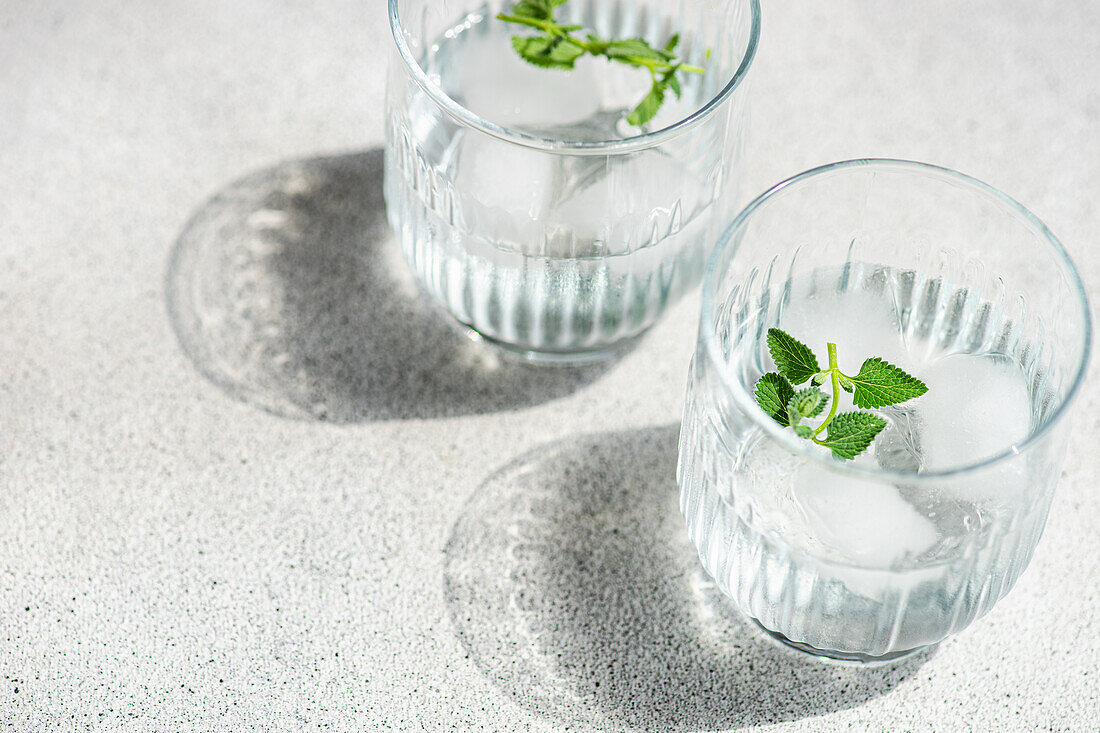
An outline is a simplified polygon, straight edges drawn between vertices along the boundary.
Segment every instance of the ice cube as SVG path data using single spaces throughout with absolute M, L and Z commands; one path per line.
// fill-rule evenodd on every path
M 1024 374 L 1016 362 L 1002 355 L 951 355 L 928 365 L 922 376 L 930 391 L 912 403 L 919 422 L 920 440 L 925 470 L 944 470 L 972 463 L 1003 451 L 1027 437 L 1031 418 L 1031 409 L 1027 382 Z
M 462 216 L 467 228 L 495 244 L 534 255 L 541 252 L 544 236 L 541 226 L 559 178 L 559 165 L 555 157 L 535 150 L 510 145 L 478 133 L 468 132 L 458 153 L 454 181 Z
M 845 561 L 883 569 L 891 567 L 904 558 L 917 556 L 931 548 L 938 541 L 938 533 L 933 522 L 904 500 L 895 485 L 835 473 L 813 463 L 806 463 L 794 474 L 793 495 L 806 517 L 811 540 Z
M 801 292 L 794 293 L 782 310 L 778 326 L 810 347 L 818 357 L 820 366 L 826 367 L 826 341 L 837 344 L 838 364 L 842 372 L 851 375 L 857 374 L 864 360 L 876 356 L 912 372 L 913 362 L 902 337 L 898 316 L 890 301 L 881 295 L 856 287 L 844 292 L 836 292 L 837 272 L 824 277 L 796 285 Z
M 487 34 L 474 37 L 457 49 L 440 81 L 444 90 L 471 111 L 487 120 L 506 127 L 531 128 L 573 124 L 589 118 L 598 111 L 600 104 L 600 89 L 597 60 L 590 57 L 579 58 L 573 71 L 541 69 L 522 60 L 511 46 L 510 34 Z
M 928 392 L 912 403 L 917 422 L 923 469 L 941 471 L 972 464 L 1001 452 L 1023 441 L 1030 432 L 1031 408 L 1026 375 L 1014 360 L 998 355 L 960 355 L 949 356 L 927 365 L 921 376 L 929 388 Z M 1012 460 L 952 483 L 951 491 L 974 500 L 1011 495 L 1023 489 L 1025 475 L 1023 459 Z

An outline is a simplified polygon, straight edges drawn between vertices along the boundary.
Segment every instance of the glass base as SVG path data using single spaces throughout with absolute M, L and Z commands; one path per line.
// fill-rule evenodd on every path
M 563 351 L 545 351 L 530 349 L 520 345 L 501 341 L 485 335 L 466 324 L 469 338 L 490 344 L 504 352 L 509 356 L 533 365 L 569 367 L 590 365 L 615 358 L 634 347 L 641 337 L 642 333 L 616 343 L 587 350 Z
M 924 645 L 910 649 L 897 651 L 878 656 L 864 654 L 857 652 L 847 652 L 818 648 L 805 643 L 792 640 L 780 633 L 766 628 L 757 619 L 751 619 L 756 626 L 768 636 L 787 647 L 826 661 L 852 663 L 859 666 L 872 666 L 892 663 L 917 654 L 933 645 Z

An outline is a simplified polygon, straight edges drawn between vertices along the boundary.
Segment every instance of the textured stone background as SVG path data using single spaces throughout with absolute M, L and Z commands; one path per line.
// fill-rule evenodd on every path
M 691 297 L 618 362 L 578 373 L 533 372 L 500 362 L 463 338 L 421 300 L 400 270 L 380 207 L 383 61 L 390 42 L 383 1 L 0 2 L 0 723 L 14 730 L 618 730 L 1100 730 L 1100 494 L 1097 490 L 1100 386 L 1094 370 L 1073 423 L 1076 431 L 1045 537 L 1018 587 L 985 618 L 935 651 L 892 669 L 865 671 L 818 666 L 765 644 L 732 615 L 699 572 L 676 510 L 673 447 L 698 303 Z M 1036 212 L 1063 240 L 1099 301 L 1100 5 L 1091 1 L 767 2 L 762 43 L 751 78 L 753 101 L 746 193 L 824 161 L 879 155 L 920 159 L 960 169 L 1006 190 Z

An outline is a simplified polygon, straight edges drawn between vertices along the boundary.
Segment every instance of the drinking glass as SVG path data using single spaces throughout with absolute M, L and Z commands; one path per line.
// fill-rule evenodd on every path
M 642 38 L 657 48 L 679 33 L 678 58 L 706 69 L 704 74 L 681 72 L 682 96 L 677 101 L 671 91 L 656 118 L 640 129 L 626 123 L 626 113 L 649 91 L 649 73 L 585 56 L 571 72 L 537 68 L 518 58 L 509 38 L 533 32 L 495 18 L 513 5 L 501 0 L 389 0 L 389 18 L 396 43 L 388 78 L 385 192 L 388 215 L 406 258 L 425 289 L 459 320 L 485 338 L 536 362 L 584 362 L 606 357 L 651 326 L 669 304 L 700 279 L 708 248 L 720 233 L 713 228 L 732 217 L 741 152 L 745 103 L 744 80 L 758 44 L 759 0 L 570 0 L 556 9 L 559 22 L 579 25 L 606 38 Z
M 745 615 L 778 640 L 818 656 L 867 662 L 895 659 L 941 640 L 971 624 L 1007 593 L 1028 564 L 1044 526 L 1062 463 L 1069 425 L 1067 414 L 1081 385 L 1090 349 L 1090 317 L 1083 285 L 1061 244 L 1037 218 L 1004 194 L 970 177 L 935 166 L 896 160 L 854 160 L 813 169 L 771 188 L 737 216 L 714 250 L 704 276 L 701 319 L 682 428 L 678 469 L 682 514 L 705 569 Z M 756 404 L 753 388 L 761 374 L 774 369 L 764 338 L 769 328 L 779 327 L 821 354 L 827 340 L 836 343 L 842 372 L 855 375 L 861 359 L 879 355 L 927 382 L 927 394 L 880 412 L 889 424 L 860 458 L 844 462 L 783 427 Z

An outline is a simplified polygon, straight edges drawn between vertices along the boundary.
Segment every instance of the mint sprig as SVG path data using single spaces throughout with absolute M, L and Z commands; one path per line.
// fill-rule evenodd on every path
M 641 127 L 654 118 L 670 92 L 678 99 L 681 95 L 681 84 L 676 75 L 681 72 L 704 74 L 706 69 L 677 61 L 675 52 L 680 40 L 679 34 L 673 35 L 663 48 L 654 48 L 644 39 L 604 39 L 588 31 L 583 39 L 572 34 L 584 30 L 583 26 L 558 24 L 554 19 L 554 10 L 568 0 L 520 0 L 512 6 L 510 13 L 497 14 L 499 20 L 529 27 L 540 31 L 540 36 L 512 36 L 512 46 L 521 58 L 540 68 L 572 70 L 578 58 L 587 54 L 604 57 L 614 62 L 649 70 L 652 88 L 628 115 L 626 119 L 631 126 Z
M 868 448 L 887 423 L 882 417 L 865 411 L 837 412 L 842 391 L 852 393 L 854 406 L 872 408 L 897 404 L 925 394 L 928 388 L 923 382 L 879 357 L 871 357 L 864 361 L 858 374 L 852 377 L 844 374 L 838 368 L 835 343 L 827 343 L 828 367 L 822 370 L 810 348 L 780 329 L 772 327 L 767 334 L 767 344 L 778 371 L 765 373 L 756 383 L 755 396 L 760 407 L 779 424 L 790 427 L 798 436 L 830 449 L 837 458 L 851 460 Z M 817 417 L 831 400 L 829 413 L 817 428 L 802 423 L 805 419 Z M 809 380 L 811 385 L 795 392 L 794 387 Z M 829 382 L 831 395 L 826 394 L 819 386 Z

